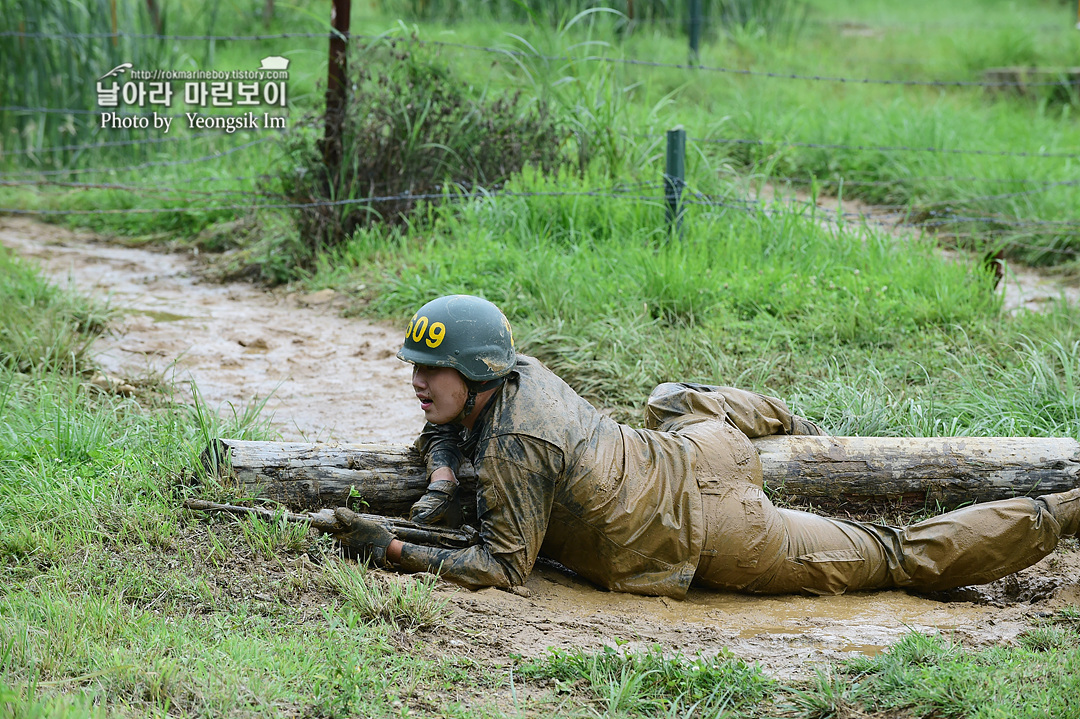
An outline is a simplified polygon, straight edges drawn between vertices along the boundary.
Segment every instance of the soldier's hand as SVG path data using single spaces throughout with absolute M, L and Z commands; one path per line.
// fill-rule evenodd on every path
M 360 517 L 346 507 L 339 507 L 334 511 L 335 516 L 346 530 L 335 534 L 340 543 L 357 551 L 364 556 L 370 559 L 379 566 L 387 566 L 386 551 L 395 536 L 386 527 L 377 522 Z
M 450 480 L 437 480 L 429 483 L 427 493 L 414 504 L 410 511 L 410 520 L 418 524 L 434 524 L 445 518 L 446 514 L 458 491 L 458 482 Z

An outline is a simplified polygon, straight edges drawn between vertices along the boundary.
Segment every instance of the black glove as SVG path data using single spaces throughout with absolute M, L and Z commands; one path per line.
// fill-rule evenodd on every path
M 428 485 L 427 493 L 411 507 L 410 514 L 410 520 L 418 524 L 430 525 L 438 522 L 445 518 L 446 514 L 458 491 L 458 483 L 450 480 L 437 480 Z
M 355 550 L 369 559 L 378 566 L 384 567 L 389 566 L 386 557 L 386 551 L 394 536 L 386 527 L 377 522 L 360 517 L 346 507 L 340 507 L 335 510 L 335 517 L 344 526 L 345 530 L 335 535 L 340 543 Z

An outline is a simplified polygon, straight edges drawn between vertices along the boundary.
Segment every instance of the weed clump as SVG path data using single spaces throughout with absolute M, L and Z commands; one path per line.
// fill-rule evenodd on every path
M 435 595 L 437 579 L 434 575 L 394 578 L 382 577 L 361 564 L 353 568 L 339 561 L 328 566 L 325 574 L 327 586 L 341 597 L 347 606 L 358 613 L 364 621 L 383 621 L 407 629 L 418 629 L 438 626 L 444 623 L 444 610 L 448 600 Z
M 624 714 L 706 716 L 725 716 L 764 703 L 776 685 L 758 667 L 748 665 L 725 650 L 712 658 L 698 656 L 692 659 L 680 655 L 666 656 L 657 645 L 638 653 L 606 646 L 596 654 L 580 651 L 553 650 L 545 657 L 525 663 L 519 672 L 528 680 L 551 680 L 558 686 L 580 682 L 588 687 L 598 705 L 609 715 Z
M 338 167 L 326 164 L 327 141 L 322 139 L 323 119 L 312 115 L 288 141 L 289 169 L 280 178 L 282 192 L 290 203 L 302 204 L 296 219 L 303 243 L 311 260 L 317 252 L 338 246 L 358 228 L 378 223 L 396 226 L 409 220 L 424 203 L 433 203 L 449 195 L 495 188 L 529 164 L 547 173 L 563 162 L 559 123 L 543 100 L 515 95 L 491 97 L 473 90 L 430 49 L 412 40 L 383 39 L 369 44 L 351 56 L 350 97 L 342 117 L 338 151 L 342 160 Z
M 91 365 L 89 350 L 94 339 L 104 331 L 108 316 L 107 310 L 89 301 L 63 293 L 39 278 L 32 270 L 0 247 L 0 367 L 23 373 L 45 370 L 84 371 Z

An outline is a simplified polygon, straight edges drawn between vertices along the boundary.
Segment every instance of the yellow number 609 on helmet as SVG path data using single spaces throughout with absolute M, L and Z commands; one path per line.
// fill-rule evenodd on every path
M 430 301 L 417 311 L 407 327 L 403 345 L 397 354 L 398 358 L 414 364 L 454 368 L 469 380 L 482 381 L 504 377 L 513 367 L 517 357 L 510 324 L 498 307 L 483 298 L 467 295 L 449 295 Z

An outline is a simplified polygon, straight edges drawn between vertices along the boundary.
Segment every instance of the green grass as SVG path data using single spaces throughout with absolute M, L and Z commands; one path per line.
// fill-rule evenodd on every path
M 442 685 L 454 683 L 467 692 L 486 681 L 484 673 L 463 674 L 462 660 L 434 658 L 416 661 L 397 647 L 401 637 L 441 623 L 444 602 L 433 597 L 433 578 L 389 581 L 357 568 L 346 568 L 330 543 L 297 525 L 188 517 L 179 508 L 186 493 L 228 494 L 194 472 L 208 436 L 265 437 L 266 431 L 254 412 L 219 420 L 203 406 L 179 404 L 167 395 L 126 399 L 97 391 L 82 376 L 92 369 L 92 358 L 64 349 L 87 341 L 102 328 L 79 320 L 94 311 L 88 303 L 49 286 L 19 263 L 5 257 L 0 303 L 27 327 L 51 323 L 68 331 L 54 333 L 50 350 L 17 367 L 0 367 L 0 716 L 165 716 L 239 716 L 391 714 L 419 685 L 429 697 Z M 0 350 L 11 355 L 11 333 L 0 334 Z M 57 364 L 52 357 L 72 355 L 76 364 Z M 57 306 L 78 310 L 58 314 Z
M 520 676 L 549 685 L 554 693 L 584 692 L 590 710 L 602 716 L 653 717 L 696 716 L 720 717 L 795 717 L 817 719 L 851 716 L 888 717 L 902 716 L 983 718 L 1073 716 L 1080 710 L 1076 697 L 1080 639 L 1075 624 L 1075 609 L 1068 609 L 1021 636 L 1019 645 L 968 649 L 941 634 L 910 633 L 877 657 L 863 657 L 819 669 L 813 679 L 787 683 L 767 678 L 758 666 L 751 666 L 723 651 L 713 658 L 665 655 L 659 647 L 636 654 L 609 647 L 598 653 L 558 650 L 521 665 Z
M 1046 630 L 1037 630 L 1025 636 L 1020 647 L 997 646 L 971 652 L 943 636 L 909 635 L 876 659 L 851 661 L 843 670 L 845 683 L 854 683 L 854 689 L 838 700 L 849 705 L 856 702 L 880 712 L 901 708 L 917 716 L 935 713 L 941 716 L 970 718 L 1072 716 L 1080 712 L 1076 692 L 1080 685 L 1077 671 L 1080 666 L 1079 634 L 1072 628 L 1059 628 L 1055 633 L 1059 642 L 1045 642 Z M 828 693 L 820 687 L 816 693 L 820 699 Z
M 780 686 L 757 667 L 748 665 L 724 650 L 710 660 L 699 656 L 692 659 L 676 654 L 668 657 L 659 646 L 641 653 L 628 653 L 609 646 L 599 653 L 590 654 L 579 651 L 552 650 L 545 658 L 524 662 L 519 675 L 532 680 L 550 680 L 557 694 L 576 682 L 592 697 L 590 703 L 596 712 L 606 716 L 761 716 L 760 711 Z
M 353 31 L 359 35 L 417 33 L 421 40 L 537 51 L 550 59 L 508 56 L 449 46 L 436 50 L 478 92 L 493 96 L 516 90 L 550 101 L 568 134 L 563 150 L 576 156 L 586 147 L 591 170 L 605 174 L 607 182 L 657 182 L 663 169 L 661 132 L 682 123 L 691 137 L 688 178 L 691 188 L 732 198 L 745 196 L 750 185 L 766 181 L 899 206 L 947 241 L 984 251 L 1005 247 L 1010 256 L 1041 264 L 1075 263 L 1079 235 L 1072 211 L 1080 195 L 1071 170 L 1077 159 L 964 154 L 969 151 L 1075 154 L 1080 138 L 1074 118 L 1077 98 L 1056 99 L 1041 91 L 1030 97 L 978 88 L 893 86 L 826 82 L 561 59 L 599 55 L 671 63 L 686 62 L 686 40 L 667 23 L 645 24 L 628 35 L 617 32 L 619 17 L 598 12 L 576 21 L 559 14 L 557 23 L 494 22 L 481 11 L 460 22 L 397 22 L 418 9 L 407 3 L 387 3 L 377 15 L 367 6 L 354 8 Z M 1062 4 L 1048 1 L 1019 6 L 1006 2 L 895 6 L 869 2 L 853 5 L 818 0 L 808 4 L 810 21 L 801 33 L 782 43 L 766 32 L 745 31 L 712 36 L 701 51 L 703 65 L 761 72 L 855 78 L 977 81 L 988 67 L 1015 64 L 1071 66 L 1080 42 Z M 126 183 L 146 191 L 38 187 L 24 184 L 0 188 L 2 206 L 60 210 L 113 209 L 170 210 L 153 214 L 73 215 L 67 221 L 121 234 L 193 237 L 214 224 L 245 217 L 257 228 L 273 223 L 276 212 L 242 209 L 268 200 L 227 193 L 256 193 L 274 184 L 256 178 L 294 170 L 279 150 L 264 145 L 205 162 L 72 176 L 11 175 L 10 183 L 39 179 Z M 254 67 L 265 54 L 282 53 L 291 58 L 290 127 L 299 127 L 302 114 L 320 107 L 327 52 L 322 38 L 297 38 L 286 41 L 175 41 L 179 65 L 220 69 Z M 61 167 L 91 169 L 214 155 L 266 134 L 249 133 L 62 155 L 4 155 L 10 172 Z M 253 7 L 226 0 L 189 1 L 172 18 L 169 33 L 253 33 Z M 325 32 L 328 20 L 321 5 L 280 6 L 268 32 Z M 282 231 L 262 252 L 269 261 L 279 248 L 287 255 L 297 239 Z M 870 150 L 805 147 L 794 143 L 875 147 L 909 147 L 917 150 Z M 56 105 L 48 82 L 40 81 L 41 103 Z M 54 82 L 61 87 L 81 85 L 71 71 Z M 704 140 L 750 140 L 759 144 L 713 144 Z M 90 139 L 124 139 L 97 130 Z M 26 149 L 19 142 L 3 142 L 4 150 Z M 859 32 L 848 32 L 838 22 L 855 23 Z M 54 40 L 39 43 L 56 53 Z M 927 146 L 950 152 L 921 152 Z
M 404 233 L 361 232 L 342 252 L 327 257 L 312 283 L 346 290 L 359 287 L 364 311 L 400 320 L 433 295 L 456 292 L 481 293 L 504 308 L 515 325 L 522 350 L 537 355 L 584 394 L 635 422 L 646 395 L 656 383 L 674 378 L 767 388 L 840 433 L 865 434 L 1079 434 L 1076 383 L 1076 309 L 1062 307 L 1046 315 L 1002 316 L 988 277 L 971 266 L 939 257 L 928 241 L 901 241 L 875 230 L 829 228 L 798 215 L 691 208 L 681 241 L 666 237 L 661 204 L 610 198 L 522 197 L 477 201 L 463 208 L 437 210 L 421 244 Z M 514 185 L 515 192 L 551 192 L 589 183 L 567 176 L 551 182 L 539 178 Z
M 967 650 L 941 637 L 913 634 L 879 657 L 823 669 L 817 681 L 778 681 L 726 651 L 712 657 L 684 657 L 659 647 L 637 654 L 611 649 L 598 653 L 562 652 L 513 664 L 468 658 L 471 634 L 457 628 L 432 577 L 391 577 L 343 562 L 331 543 L 287 523 L 187 516 L 179 508 L 187 493 L 227 499 L 231 492 L 193 471 L 210 436 L 265 437 L 255 409 L 220 420 L 199 403 L 182 406 L 167 394 L 124 398 L 100 392 L 83 379 L 93 368 L 91 356 L 68 351 L 101 332 L 100 308 L 47 285 L 19 262 L 6 258 L 0 306 L 10 308 L 9 327 L 57 326 L 45 351 L 29 353 L 30 362 L 0 370 L 0 716 L 452 716 L 456 717 L 550 715 L 634 717 L 707 716 L 756 717 L 829 717 L 855 709 L 871 716 L 1068 716 L 1076 693 L 1077 610 L 1065 609 L 1024 635 L 1017 646 Z M 1076 344 L 1028 342 L 984 365 L 957 349 L 954 362 L 976 417 L 1029 418 L 1010 431 L 1075 429 Z M 622 236 L 618 214 L 552 203 L 539 217 L 565 212 L 573 225 L 590 213 L 611 223 L 589 248 L 574 234 L 546 236 L 544 244 L 559 248 L 543 261 L 599 262 Z M 833 257 L 853 277 L 852 264 L 894 245 L 861 241 L 815 254 L 815 243 L 851 241 L 849 236 L 825 231 L 797 236 L 808 258 Z M 876 420 L 894 432 L 923 429 L 916 411 L 897 410 L 870 370 L 858 391 L 879 401 Z M 733 228 L 728 239 L 745 236 L 738 255 L 752 268 L 765 267 L 764 253 L 781 233 L 751 234 L 759 216 Z M 696 318 L 672 305 L 647 321 L 674 337 L 695 332 Z M 981 292 L 961 283 L 950 311 L 979 313 Z M 851 376 L 836 375 L 809 389 L 822 402 Z M 1074 317 L 1063 313 L 1026 327 L 1054 334 Z M 922 282 L 931 286 L 963 268 L 928 265 Z M 442 632 L 460 638 L 466 651 L 445 653 L 432 647 Z M 408 288 L 404 283 L 383 294 L 388 308 L 409 303 Z M 662 257 L 679 245 L 637 237 L 644 250 Z M 0 335 L 0 350 L 12 356 L 13 331 Z M 446 210 L 445 229 L 455 231 L 462 218 Z M 636 290 L 661 296 L 659 279 Z M 430 247 L 460 252 L 448 237 Z M 504 244 L 517 233 L 511 224 L 498 236 Z M 887 331 L 898 332 L 913 317 L 903 316 Z M 1031 382 L 1007 381 L 1009 367 Z M 622 286 L 616 273 L 603 292 Z M 510 282 L 496 265 L 488 275 Z M 392 247 L 382 247 L 384 261 L 393 260 Z M 617 272 L 618 262 L 606 261 L 606 273 Z M 342 262 L 344 277 L 356 270 Z
M 524 60 L 525 71 L 503 61 L 479 80 L 499 86 L 531 83 L 560 99 L 566 113 L 587 125 L 596 117 L 596 137 L 614 133 L 617 139 L 603 166 L 615 180 L 657 180 L 664 169 L 659 133 L 682 124 L 690 135 L 690 186 L 708 192 L 739 193 L 739 183 L 731 171 L 808 189 L 815 183 L 825 192 L 908 208 L 913 221 L 925 221 L 957 242 L 980 249 L 1008 245 L 1011 254 L 1033 262 L 1057 263 L 1075 256 L 1054 251 L 1077 246 L 1071 212 L 1079 193 L 1071 182 L 1070 168 L 1076 157 L 1016 157 L 1008 153 L 1075 153 L 1078 137 L 1074 121 L 1075 103 L 1062 104 L 1045 97 L 1024 98 L 983 88 L 899 86 L 819 81 L 634 65 Z M 823 27 L 788 46 L 754 34 L 716 41 L 702 52 L 702 65 L 754 72 L 890 80 L 980 81 L 982 69 L 1018 61 L 1069 65 L 1080 41 L 1068 27 L 1048 39 L 1032 30 L 1025 37 L 1045 55 L 1030 56 L 1003 51 L 1001 57 L 986 57 L 987 48 L 1000 47 L 984 33 L 914 35 L 901 33 L 898 42 L 909 62 L 882 55 L 883 39 L 855 37 L 836 43 L 836 28 Z M 518 50 L 533 48 L 549 57 L 601 55 L 670 63 L 686 62 L 684 42 L 659 31 L 644 30 L 619 43 L 599 27 L 543 34 L 534 29 L 503 27 L 505 47 Z M 460 25 L 438 34 L 438 39 L 474 45 L 493 35 L 492 27 Z M 477 58 L 475 49 L 443 48 L 465 66 Z M 509 33 L 528 33 L 529 45 L 513 39 Z M 718 141 L 737 140 L 761 144 L 714 144 Z M 977 221 L 938 219 L 951 217 L 982 218 Z M 1009 47 L 1013 40 L 1002 36 L 1000 46 Z M 830 146 L 819 149 L 791 143 Z
M 52 370 L 75 370 L 86 362 L 90 342 L 104 327 L 109 315 L 107 308 L 77 298 L 50 285 L 38 277 L 32 269 L 13 259 L 7 248 L 0 248 L 0 340 L 0 366 L 12 370 L 24 371 L 34 366 Z M 26 307 L 33 310 L 27 322 Z
M 801 147 L 797 143 L 1074 153 L 1080 142 L 1072 102 L 971 89 L 850 85 L 666 68 L 500 56 L 445 46 L 437 51 L 480 94 L 519 89 L 550 102 L 565 126 L 564 151 L 573 157 L 590 148 L 583 170 L 546 178 L 530 172 L 510 181 L 507 196 L 427 208 L 396 229 L 365 228 L 304 273 L 293 262 L 303 242 L 286 212 L 223 208 L 269 201 L 244 196 L 272 188 L 285 167 L 275 140 L 200 162 L 173 164 L 232 150 L 262 134 L 241 133 L 56 156 L 3 155 L 0 208 L 111 211 L 53 219 L 144 240 L 190 242 L 202 250 L 233 250 L 221 268 L 352 294 L 355 311 L 400 322 L 437 293 L 464 291 L 486 295 L 509 312 L 520 344 L 617 417 L 637 422 L 645 395 L 660 380 L 687 379 L 765 389 L 837 433 L 870 435 L 1059 435 L 1080 438 L 1080 312 L 1073 307 L 1007 316 L 976 263 L 942 259 L 931 237 L 899 238 L 855 225 L 825 226 L 806 208 L 745 208 L 740 202 L 764 181 L 905 206 L 916 220 L 941 210 L 999 220 L 942 227 L 946 240 L 1048 263 L 1069 259 L 1049 249 L 1080 249 L 1074 234 L 1028 221 L 1071 222 L 1080 197 L 1071 182 L 1076 159 Z M 1068 716 L 1075 691 L 1077 628 L 1074 609 L 1027 633 L 1016 646 L 969 651 L 938 637 L 914 635 L 880 657 L 824 670 L 816 682 L 775 683 L 734 657 L 686 658 L 663 653 L 564 655 L 507 668 L 416 648 L 452 627 L 430 580 L 393 581 L 342 562 L 327 543 L 291 525 L 190 517 L 178 509 L 186 492 L 228 497 L 227 488 L 190 485 L 198 454 L 212 436 L 265 437 L 256 406 L 225 420 L 152 391 L 123 399 L 90 387 L 89 342 L 107 324 L 109 311 L 51 287 L 4 254 L 0 258 L 0 716 L 434 715 L 475 716 L 529 714 L 839 716 L 853 708 L 873 716 Z M 854 77 L 977 80 L 986 66 L 1018 63 L 1073 64 L 1079 39 L 1061 2 L 847 3 L 817 0 L 802 31 L 782 39 L 752 30 L 708 34 L 702 63 L 758 71 Z M 417 22 L 419 38 L 522 49 L 526 42 L 548 56 L 608 55 L 684 63 L 686 40 L 660 23 L 619 34 L 610 19 L 559 25 L 499 23 L 479 15 L 453 24 Z M 218 69 L 251 67 L 269 53 L 292 57 L 292 120 L 318 107 L 326 53 L 322 38 L 287 41 L 176 41 L 177 62 Z M 665 231 L 660 189 L 664 130 L 682 123 L 692 138 L 753 139 L 763 145 L 688 143 L 689 187 L 735 207 L 691 205 L 678 239 Z M 263 28 L 252 3 L 182 3 L 169 32 L 247 34 Z M 325 29 L 323 4 L 279 5 L 269 32 Z M 3 151 L 43 147 L 72 138 L 19 125 L 4 130 Z M 41 102 L 64 102 L 89 69 L 64 70 L 56 92 L 40 78 L 29 84 Z M 412 32 L 365 5 L 353 8 L 355 33 Z M 56 186 L 54 180 L 122 185 L 116 188 Z M 74 141 L 122 138 L 78 129 Z M 35 174 L 55 169 L 106 169 L 101 173 Z M 843 34 L 836 21 L 857 23 L 865 34 Z M 85 52 L 112 58 L 108 45 Z

